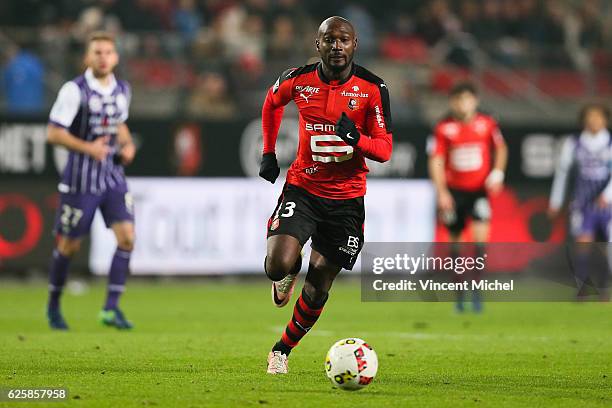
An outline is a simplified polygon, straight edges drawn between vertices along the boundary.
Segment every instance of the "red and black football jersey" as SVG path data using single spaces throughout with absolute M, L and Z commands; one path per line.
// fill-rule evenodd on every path
M 432 154 L 442 156 L 445 160 L 445 171 L 447 184 L 450 188 L 467 191 L 476 191 L 484 188 L 485 181 L 492 168 L 492 149 L 503 142 L 503 137 L 496 121 L 490 116 L 478 112 L 468 123 L 451 117 L 446 118 L 437 124 L 434 131 L 435 143 Z
M 319 63 L 285 71 L 268 91 L 262 112 L 262 122 L 264 142 L 264 153 L 274 152 L 276 139 L 284 106 L 293 100 L 299 110 L 299 142 L 297 156 L 287 172 L 287 182 L 303 188 L 314 195 L 334 199 L 345 199 L 363 196 L 366 190 L 366 178 L 367 168 L 365 158 L 383 162 L 389 160 L 392 150 L 391 116 L 388 90 L 384 81 L 362 67 L 354 64 L 350 76 L 344 81 L 329 81 L 324 76 Z M 361 136 L 358 144 L 354 147 L 347 144 L 335 134 L 335 124 L 343 112 L 354 122 Z

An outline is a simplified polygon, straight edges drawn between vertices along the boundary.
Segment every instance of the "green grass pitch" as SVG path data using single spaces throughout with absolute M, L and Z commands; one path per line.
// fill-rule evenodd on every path
M 66 333 L 49 332 L 44 317 L 46 286 L 3 282 L 0 286 L 0 387 L 68 387 L 70 399 L 63 403 L 0 402 L 0 406 L 165 407 L 250 406 L 383 407 L 413 406 L 418 407 L 557 407 L 612 407 L 612 304 L 592 303 L 488 303 L 482 315 L 456 314 L 451 303 L 361 303 L 358 283 L 345 280 L 337 282 L 321 319 L 290 357 L 290 373 L 284 377 L 265 374 L 267 353 L 290 317 L 291 307 L 276 309 L 271 305 L 268 282 L 237 283 L 204 281 L 132 282 L 122 302 L 124 310 L 137 327 L 131 332 L 121 332 L 98 325 L 96 318 L 104 293 L 104 284 L 95 284 L 82 296 L 67 294 L 63 303 L 65 315 L 73 331 Z M 324 374 L 324 358 L 329 346 L 338 339 L 351 336 L 362 337 L 372 345 L 379 355 L 379 373 L 372 384 L 360 392 L 346 392 L 333 388 Z

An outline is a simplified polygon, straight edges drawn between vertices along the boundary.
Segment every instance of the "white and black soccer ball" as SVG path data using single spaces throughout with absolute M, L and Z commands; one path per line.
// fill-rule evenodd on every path
M 325 370 L 328 377 L 335 386 L 344 390 L 358 390 L 363 388 L 372 382 L 377 372 L 378 366 L 378 361 L 377 356 L 372 347 L 363 340 L 358 338 L 348 338 L 337 341 L 330 349 L 327 354 L 325 362 Z

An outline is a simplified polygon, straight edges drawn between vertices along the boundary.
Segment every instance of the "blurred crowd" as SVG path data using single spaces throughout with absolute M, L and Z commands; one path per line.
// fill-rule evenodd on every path
M 2 51 L 2 86 L 5 111 L 14 112 L 42 112 L 47 109 L 59 84 L 82 71 L 82 47 L 88 33 L 101 29 L 116 33 L 122 58 L 119 74 L 127 78 L 144 102 L 162 92 L 178 114 L 215 119 L 224 119 L 256 111 L 261 103 L 262 93 L 286 67 L 302 65 L 315 57 L 313 41 L 319 21 L 330 15 L 341 15 L 354 22 L 359 38 L 359 63 L 393 67 L 422 67 L 435 74 L 418 90 L 414 76 L 407 74 L 394 97 L 414 108 L 413 113 L 418 116 L 417 96 L 420 92 L 443 90 L 445 75 L 440 76 L 440 66 L 467 71 L 493 67 L 516 70 L 535 69 L 568 69 L 586 75 L 599 70 L 609 76 L 612 33 L 612 2 L 604 0 L 383 0 L 376 1 L 300 0 L 9 0 L 0 2 L 0 44 Z

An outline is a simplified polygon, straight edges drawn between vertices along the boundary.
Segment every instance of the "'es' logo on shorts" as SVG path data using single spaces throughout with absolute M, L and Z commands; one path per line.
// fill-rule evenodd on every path
M 347 247 L 352 248 L 358 249 L 359 247 L 359 237 L 353 236 L 349 236 L 348 239 L 347 243 Z
M 279 226 L 280 221 L 279 218 L 275 218 L 271 224 L 270 229 L 272 231 L 276 230 Z

